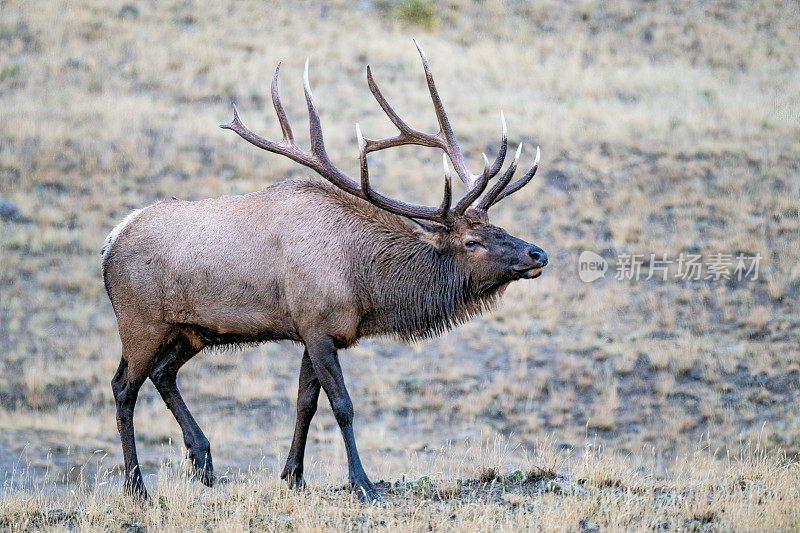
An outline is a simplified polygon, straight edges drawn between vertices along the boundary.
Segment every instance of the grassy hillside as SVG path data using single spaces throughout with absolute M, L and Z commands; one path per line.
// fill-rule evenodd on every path
M 88 527 L 307 529 L 541 527 L 590 531 L 594 526 L 735 529 L 797 527 L 800 426 L 800 11 L 794 2 L 729 2 L 712 7 L 665 2 L 442 2 L 411 1 L 301 2 L 279 7 L 269 2 L 0 2 L 0 198 L 14 203 L 20 213 L 0 219 L 0 474 L 5 475 L 0 529 Z M 512 284 L 500 309 L 436 339 L 411 345 L 370 339 L 341 355 L 356 413 L 356 433 L 367 472 L 377 480 L 428 480 L 390 490 L 387 507 L 361 506 L 337 489 L 346 479 L 344 447 L 326 400 L 312 423 L 308 457 L 311 490 L 299 497 L 276 482 L 291 438 L 300 350 L 289 343 L 199 354 L 178 377 L 186 400 L 212 444 L 216 469 L 230 481 L 211 491 L 183 481 L 174 465 L 147 479 L 157 503 L 140 510 L 121 498 L 116 471 L 121 460 L 110 381 L 121 354 L 115 320 L 102 284 L 99 251 L 106 234 L 131 210 L 171 196 L 188 199 L 249 192 L 310 170 L 256 149 L 216 124 L 229 121 L 234 101 L 250 128 L 272 139 L 280 133 L 267 93 L 272 71 L 281 60 L 281 95 L 300 143 L 307 142 L 301 75 L 306 56 L 330 156 L 344 170 L 357 173 L 356 120 L 368 138 L 394 133 L 366 86 L 365 65 L 369 63 L 388 100 L 410 125 L 433 132 L 435 122 L 412 36 L 424 46 L 452 124 L 474 171 L 481 167 L 480 153 L 496 154 L 502 108 L 508 121 L 511 148 L 524 141 L 523 166 L 541 145 L 541 170 L 530 186 L 492 209 L 493 222 L 546 250 L 552 260 L 540 279 Z M 615 280 L 620 253 L 676 259 L 682 254 L 761 254 L 758 279 L 680 279 L 673 263 L 667 279 Z M 370 162 L 375 186 L 394 197 L 435 205 L 441 186 L 440 155 L 432 149 L 402 148 L 378 153 Z M 179 463 L 180 430 L 153 387 L 145 384 L 135 411 L 139 452 L 146 474 L 156 474 L 163 458 Z M 578 255 L 585 249 L 599 253 L 611 263 L 605 279 L 588 284 L 578 278 Z

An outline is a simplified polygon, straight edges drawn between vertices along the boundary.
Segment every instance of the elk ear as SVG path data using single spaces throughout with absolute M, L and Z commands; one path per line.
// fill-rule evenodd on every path
M 409 219 L 413 222 L 417 224 L 420 228 L 426 232 L 431 233 L 437 233 L 443 230 L 445 228 L 442 226 L 437 224 L 424 221 L 416 219 Z
M 410 219 L 409 217 L 408 221 L 414 224 L 409 224 L 409 228 L 414 232 L 420 240 L 429 244 L 438 250 L 443 249 L 445 241 L 446 229 L 444 226 L 426 221 L 424 222 L 417 219 Z

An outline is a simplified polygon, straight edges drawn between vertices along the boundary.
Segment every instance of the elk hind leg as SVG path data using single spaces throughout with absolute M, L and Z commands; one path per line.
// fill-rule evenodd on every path
M 308 350 L 305 350 L 302 359 L 298 390 L 296 425 L 294 435 L 285 467 L 281 475 L 281 479 L 286 479 L 291 488 L 303 488 L 305 484 L 303 478 L 304 455 L 309 427 L 317 408 L 321 385 L 314 372 Z
M 133 414 L 139 390 L 146 377 L 132 370 L 123 354 L 119 366 L 112 380 L 112 390 L 116 401 L 117 423 L 122 445 L 124 460 L 124 486 L 127 493 L 135 497 L 144 499 L 148 497 L 138 461 L 135 443 L 133 420 Z
M 177 373 L 182 365 L 202 349 L 195 346 L 183 335 L 179 334 L 161 349 L 151 370 L 150 377 L 168 408 L 172 412 L 182 431 L 185 445 L 188 451 L 193 475 L 208 487 L 213 486 L 213 466 L 209 442 L 187 407 L 177 387 Z

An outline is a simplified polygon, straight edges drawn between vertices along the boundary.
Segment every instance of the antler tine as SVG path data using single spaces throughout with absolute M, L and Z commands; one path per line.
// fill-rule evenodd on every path
M 472 189 L 468 191 L 466 195 L 459 201 L 454 209 L 454 213 L 458 216 L 461 216 L 484 191 L 490 178 L 491 166 L 485 154 L 482 153 L 485 165 L 483 173 L 480 176 Z
M 394 137 L 379 140 L 365 139 L 367 146 L 367 153 L 406 144 L 417 144 L 432 147 L 438 147 L 446 151 L 446 146 L 438 136 L 423 133 L 409 127 L 396 113 L 388 103 L 373 78 L 370 66 L 367 66 L 367 79 L 370 90 L 378 103 L 391 121 L 399 130 L 400 134 Z
M 278 96 L 277 83 L 279 64 L 274 74 L 271 90 L 275 109 L 281 124 L 284 140 L 279 143 L 267 140 L 248 129 L 240 119 L 237 108 L 233 104 L 234 118 L 229 124 L 220 124 L 221 128 L 231 130 L 250 143 L 265 150 L 285 156 L 297 162 L 314 170 L 333 184 L 351 194 L 362 197 L 359 185 L 334 166 L 328 157 L 324 148 L 323 137 L 319 115 L 315 106 L 308 81 L 308 60 L 306 60 L 304 75 L 304 89 L 308 107 L 311 142 L 311 151 L 307 152 L 301 149 L 295 144 L 289 123 Z
M 447 116 L 435 85 L 434 79 L 428 63 L 428 60 L 416 39 L 412 39 L 418 51 L 422 61 L 428 87 L 429 91 L 440 128 L 440 132 L 436 135 L 445 143 L 444 149 L 447 151 L 456 172 L 469 192 L 475 187 L 479 177 L 470 173 L 468 169 L 463 155 L 457 143 Z
M 501 109 L 500 114 L 502 125 L 502 138 L 500 148 L 497 156 L 490 170 L 489 177 L 491 180 L 501 170 L 507 151 L 507 127 L 503 112 Z
M 308 109 L 311 147 L 311 152 L 324 160 L 328 160 L 327 155 L 325 150 L 319 114 L 316 108 L 311 91 L 308 74 L 309 70 L 309 57 L 305 62 L 303 78 L 303 86 Z
M 505 188 L 513 177 L 517 167 L 521 155 L 523 143 L 520 143 L 517 149 L 512 163 L 503 175 L 479 202 L 477 208 L 485 211 L 494 203 L 496 198 Z
M 219 128 L 233 130 L 244 139 L 260 148 L 287 156 L 295 160 L 300 155 L 293 150 L 293 146 L 283 146 L 263 138 L 248 129 L 241 120 L 236 105 L 232 103 L 233 111 L 233 119 L 230 123 L 224 124 L 219 124 Z
M 531 169 L 521 178 L 504 189 L 487 207 L 487 209 L 501 200 L 517 191 L 529 183 L 537 171 L 540 158 L 540 148 L 537 146 L 535 161 Z
M 374 205 L 392 213 L 412 218 L 430 220 L 449 227 L 452 223 L 452 218 L 450 207 L 452 196 L 450 175 L 445 163 L 445 190 L 442 202 L 438 208 L 434 208 L 406 203 L 384 195 L 372 189 L 369 180 L 369 175 L 367 159 L 367 141 L 363 136 L 360 130 L 360 126 L 356 123 L 356 132 L 359 148 L 359 156 L 361 180 L 361 189 L 364 198 Z
M 431 97 L 439 126 L 439 132 L 435 134 L 423 133 L 408 126 L 391 107 L 375 82 L 370 67 L 367 67 L 367 79 L 370 90 L 378 103 L 391 121 L 399 129 L 399 135 L 383 139 L 365 139 L 367 153 L 401 145 L 412 144 L 441 148 L 448 155 L 456 172 L 468 191 L 472 190 L 480 179 L 480 175 L 473 175 L 468 170 L 462 153 L 457 143 L 447 116 L 440 98 L 426 57 L 419 44 L 414 40 L 422 61 L 428 87 Z M 499 172 L 506 150 L 505 119 L 501 116 L 504 133 L 500 151 L 495 162 L 491 167 L 489 177 L 491 178 Z
M 447 154 L 442 153 L 445 181 L 445 188 L 443 200 L 439 210 L 443 215 L 447 215 L 450 209 L 452 198 L 452 183 L 450 169 L 447 160 Z
M 271 94 L 273 105 L 279 120 L 283 135 L 284 144 L 293 144 L 294 140 L 290 124 L 280 100 L 278 88 L 278 77 L 281 64 L 279 61 L 274 73 L 271 84 Z
M 369 181 L 368 165 L 366 155 L 366 142 L 361 132 L 359 124 L 357 122 L 355 126 L 356 130 L 357 141 L 359 148 L 359 157 L 361 181 L 361 189 L 367 200 L 372 201 L 372 190 Z

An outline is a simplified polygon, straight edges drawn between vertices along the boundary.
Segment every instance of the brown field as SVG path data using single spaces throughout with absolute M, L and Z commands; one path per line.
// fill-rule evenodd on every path
M 0 197 L 17 205 L 20 213 L 0 223 L 0 530 L 220 531 L 357 530 L 798 530 L 800 521 L 800 11 L 796 2 L 728 2 L 713 6 L 675 2 L 427 2 L 423 0 L 316 1 L 280 6 L 267 2 L 0 1 Z M 364 68 L 368 62 L 391 104 L 413 126 L 433 131 L 435 122 L 411 36 L 424 46 L 456 133 L 475 171 L 482 151 L 495 155 L 504 109 L 512 148 L 525 141 L 524 166 L 540 144 L 543 162 L 532 185 L 492 209 L 493 222 L 548 251 L 551 262 L 540 279 L 512 284 L 500 308 L 439 338 L 411 345 L 373 338 L 341 355 L 356 413 L 356 434 L 366 471 L 385 488 L 386 505 L 361 504 L 342 488 L 346 480 L 344 445 L 325 399 L 312 424 L 307 462 L 309 490 L 293 493 L 277 480 L 291 439 L 300 348 L 289 343 L 199 354 L 178 377 L 187 403 L 211 442 L 219 484 L 210 490 L 184 478 L 180 430 L 153 386 L 145 384 L 135 411 L 139 453 L 153 501 L 141 507 L 121 494 L 119 446 L 110 381 L 121 354 L 115 319 L 103 287 L 99 251 L 106 234 L 131 210 L 171 196 L 188 199 L 249 192 L 309 170 L 255 148 L 215 125 L 229 121 L 234 100 L 249 127 L 272 139 L 280 134 L 266 93 L 274 66 L 282 60 L 281 94 L 301 143 L 305 112 L 301 82 L 303 60 L 311 58 L 310 77 L 332 159 L 345 171 L 357 172 L 356 120 L 368 137 L 394 133 L 366 87 Z M 613 278 L 618 254 L 761 254 L 758 280 L 676 278 L 624 281 Z M 400 148 L 370 158 L 376 187 L 395 197 L 435 205 L 441 190 L 440 154 L 433 150 Z M 584 284 L 577 275 L 582 250 L 599 252 L 612 263 L 604 280 Z

